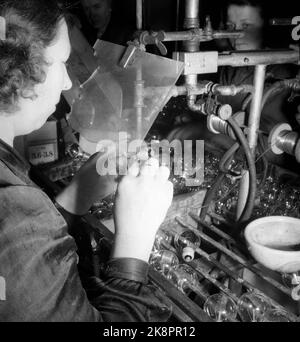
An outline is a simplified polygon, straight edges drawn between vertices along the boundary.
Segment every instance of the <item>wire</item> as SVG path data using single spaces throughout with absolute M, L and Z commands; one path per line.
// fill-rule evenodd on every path
M 256 172 L 255 161 L 250 149 L 248 142 L 244 134 L 239 126 L 235 120 L 232 117 L 228 119 L 228 122 L 234 131 L 236 137 L 240 142 L 242 147 L 243 147 L 247 162 L 248 166 L 249 174 L 249 190 L 245 207 L 240 218 L 239 218 L 238 222 L 244 222 L 249 220 L 251 216 L 254 207 L 256 194 Z
M 238 149 L 240 145 L 238 144 L 240 143 L 234 143 L 224 155 L 220 161 L 219 164 L 219 168 L 221 172 L 218 175 L 214 183 L 211 188 L 207 191 L 203 202 L 204 206 L 203 205 L 204 210 L 201 210 L 200 215 L 200 219 L 204 221 L 205 221 L 206 216 L 209 209 L 210 204 L 212 203 L 213 199 L 215 196 L 215 194 L 219 188 L 226 174 L 228 173 L 229 169 L 229 165 L 231 162 L 233 158 L 235 153 Z
M 230 148 L 224 155 L 219 163 L 219 168 L 221 172 L 228 173 L 230 165 L 231 162 L 234 156 L 234 155 L 239 148 L 240 146 L 240 144 L 236 142 Z
M 225 199 L 238 185 L 238 183 L 237 183 L 233 185 L 224 196 L 220 198 L 215 201 L 212 202 L 212 204 L 215 204 Z M 272 150 L 273 145 L 271 146 L 255 160 L 255 164 L 258 163 L 259 160 L 267 153 Z M 200 209 L 202 209 L 208 207 L 204 205 L 199 208 Z M 242 178 L 246 176 L 241 176 L 241 179 L 244 179 Z M 209 207 L 211 204 L 210 202 Z

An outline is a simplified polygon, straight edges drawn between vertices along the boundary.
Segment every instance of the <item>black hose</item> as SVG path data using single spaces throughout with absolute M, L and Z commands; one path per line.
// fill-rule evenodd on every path
M 244 100 L 242 104 L 242 109 L 240 110 L 245 111 L 246 111 L 247 108 L 250 102 L 252 101 L 253 95 L 252 93 L 248 94 L 247 96 Z
M 283 89 L 285 88 L 284 85 L 283 81 L 281 81 L 274 83 L 264 94 L 262 99 L 261 108 L 262 111 L 267 101 L 270 97 L 270 96 L 275 94 L 279 92 Z
M 238 149 L 240 145 L 238 143 L 234 143 L 224 155 L 220 161 L 219 164 L 220 173 L 218 175 L 214 183 L 211 187 L 206 193 L 205 197 L 202 204 L 202 207 L 200 215 L 200 220 L 205 221 L 206 216 L 209 209 L 210 204 L 213 200 L 217 191 L 221 185 L 222 182 L 225 176 L 229 169 L 229 165 L 231 162 L 233 158 L 235 153 Z
M 205 197 L 202 204 L 202 208 L 200 214 L 200 219 L 203 221 L 205 221 L 206 216 L 209 209 L 210 204 L 213 200 L 215 197 L 215 195 L 221 184 L 225 176 L 225 173 L 221 172 L 220 172 L 215 180 L 214 184 L 213 184 L 209 190 L 207 190 Z
M 261 110 L 263 109 L 266 103 L 270 96 L 275 94 L 283 89 L 294 89 L 299 91 L 300 85 L 299 86 L 300 82 L 299 79 L 295 78 L 293 79 L 288 79 L 279 81 L 273 84 L 265 93 L 263 97 L 262 102 Z
M 258 139 L 259 144 L 258 145 L 258 150 L 261 155 L 259 158 L 260 159 L 262 159 L 263 171 L 263 176 L 261 181 L 258 187 L 258 189 L 262 189 L 261 188 L 264 184 L 266 180 L 268 172 L 268 163 L 267 159 L 264 154 L 265 154 L 265 151 L 263 138 L 261 134 L 259 134 Z
M 238 222 L 245 222 L 249 220 L 251 216 L 255 204 L 256 190 L 257 186 L 256 185 L 256 174 L 255 161 L 250 149 L 248 142 L 241 129 L 234 119 L 232 117 L 228 119 L 228 122 L 234 131 L 236 135 L 237 140 L 240 142 L 245 154 L 249 170 L 249 190 L 245 207 L 240 218 L 239 218 Z
M 235 153 L 239 148 L 240 146 L 240 144 L 236 142 L 230 148 L 224 155 L 220 161 L 219 164 L 219 168 L 221 172 L 226 173 L 229 171 L 229 167 Z

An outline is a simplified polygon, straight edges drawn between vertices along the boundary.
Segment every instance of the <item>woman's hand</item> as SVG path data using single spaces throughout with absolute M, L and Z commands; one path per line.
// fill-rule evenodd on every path
M 123 178 L 118 186 L 115 202 L 115 208 L 114 212 L 115 220 L 115 241 L 112 256 L 114 258 L 136 258 L 148 262 L 157 230 L 164 219 L 168 209 L 171 204 L 173 195 L 173 184 L 168 180 L 169 174 L 169 169 L 163 166 L 159 167 L 158 161 L 153 158 L 149 158 L 140 168 L 138 163 L 134 163 L 129 169 L 127 175 Z

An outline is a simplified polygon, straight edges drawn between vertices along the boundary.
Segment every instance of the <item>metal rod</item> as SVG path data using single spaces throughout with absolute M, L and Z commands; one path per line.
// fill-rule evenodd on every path
M 244 32 L 242 31 L 238 31 L 238 30 L 233 32 L 221 30 L 217 30 L 219 31 L 213 31 L 212 34 L 212 38 L 215 39 L 228 39 L 230 38 L 235 39 L 244 37 Z
M 207 223 L 200 219 L 197 215 L 192 212 L 189 213 L 189 214 L 196 222 L 200 224 L 206 228 L 210 230 L 229 242 L 234 245 L 237 245 L 235 240 L 230 236 L 222 231 L 216 227 L 212 225 L 207 224 Z
M 248 140 L 250 148 L 253 154 L 255 153 L 255 149 L 257 144 L 258 132 L 260 124 L 261 111 L 261 107 L 264 89 L 265 76 L 266 72 L 266 65 L 258 65 L 255 67 L 254 82 L 254 88 L 253 99 L 251 103 L 249 122 Z
M 168 297 L 172 302 L 172 304 L 175 304 L 175 308 L 177 307 L 191 318 L 196 322 L 213 322 L 212 318 L 205 312 L 194 302 L 188 297 L 180 291 L 167 279 L 161 274 L 156 271 L 150 267 L 149 272 L 149 276 L 152 282 L 159 286 L 162 290 L 166 292 Z
M 176 18 L 175 31 L 179 31 L 179 21 L 180 5 L 180 0 L 176 0 Z M 175 52 L 178 51 L 178 43 L 176 40 L 175 44 L 175 48 L 174 50 Z
M 193 39 L 194 38 L 200 37 L 200 34 L 196 34 L 195 32 L 190 30 L 191 31 L 186 31 L 168 32 L 164 32 L 162 41 L 188 41 Z
M 292 50 L 265 50 L 267 51 L 246 52 L 248 51 L 238 52 L 234 52 L 219 54 L 218 61 L 218 66 L 231 66 L 235 67 L 242 66 L 254 66 L 260 64 L 282 64 L 295 63 L 299 64 L 299 52 Z
M 143 26 L 143 0 L 136 0 L 136 22 L 137 30 L 142 30 Z
M 243 258 L 237 255 L 229 250 L 219 243 L 215 241 L 207 235 L 191 226 L 191 225 L 184 222 L 178 217 L 176 217 L 176 221 L 181 225 L 186 228 L 191 230 L 197 235 L 228 256 L 250 270 L 253 273 L 257 275 L 261 278 L 268 282 L 273 286 L 287 295 L 290 296 L 290 291 L 285 287 L 275 280 L 269 277 L 264 275 L 262 271 L 256 268 L 251 265 Z
M 233 279 L 250 290 L 260 294 L 265 295 L 264 293 L 258 290 L 249 283 L 242 278 L 238 276 L 232 271 L 227 267 L 219 262 L 217 260 L 210 256 L 200 248 L 196 248 L 196 253 L 203 257 L 226 273 Z M 217 287 L 220 291 L 224 293 L 231 298 L 237 303 L 239 302 L 239 297 L 237 296 L 219 281 L 215 278 L 211 276 L 208 272 L 206 272 L 198 266 L 197 260 L 192 261 L 188 264 L 210 282 Z M 275 301 L 268 298 L 273 306 L 276 308 L 286 310 L 286 309 L 279 304 Z M 298 318 L 293 314 L 288 312 L 290 318 L 295 321 Z M 194 291 L 198 293 L 197 288 L 191 287 Z M 179 238 L 184 244 L 184 238 L 180 237 Z
M 186 0 L 185 5 L 185 13 L 184 28 L 189 29 L 199 28 L 199 0 Z M 198 52 L 200 49 L 200 42 L 196 40 L 189 40 L 185 42 L 184 47 L 185 51 L 190 52 Z M 192 75 L 185 75 L 185 85 L 190 86 L 197 86 L 197 82 L 198 78 L 197 74 Z M 196 99 L 196 95 L 187 95 L 187 101 L 188 105 L 191 110 L 194 110 Z
M 136 121 L 137 135 L 137 139 L 142 139 L 143 137 L 143 133 L 142 135 L 143 129 L 143 117 L 144 97 L 144 83 L 142 75 L 142 67 L 143 66 L 139 65 L 136 71 L 135 92 L 135 101 L 134 105 L 136 109 Z
M 255 68 L 254 81 L 254 85 L 253 98 L 251 104 L 247 136 L 250 149 L 253 155 L 255 155 L 255 150 L 257 145 L 258 133 L 260 122 L 262 102 L 263 95 L 266 70 L 266 65 L 257 65 Z M 249 171 L 243 170 L 240 184 L 239 195 L 237 206 L 237 221 L 241 216 L 246 204 L 249 191 Z
M 234 32 L 234 33 L 223 31 L 213 31 L 211 35 L 212 36 L 205 36 L 202 30 L 198 29 L 190 29 L 192 30 L 180 31 L 172 32 L 168 32 L 160 31 L 162 37 L 161 41 L 188 41 L 193 40 L 204 41 L 216 39 L 221 39 L 230 38 L 235 39 L 241 37 L 241 35 L 243 34 Z
M 208 261 L 217 267 L 224 272 L 238 283 L 244 286 L 249 290 L 262 295 L 265 296 L 263 292 L 256 288 L 246 280 L 245 280 L 239 276 L 234 272 L 211 256 L 200 248 L 196 248 L 196 253 L 203 257 Z M 284 307 L 271 298 L 268 298 L 273 307 L 279 309 L 286 311 L 285 307 Z M 297 316 L 292 313 L 288 312 L 290 318 L 295 321 L 297 320 Z M 190 262 L 191 267 L 192 266 L 197 264 L 197 260 L 193 260 L 195 261 Z M 206 277 L 206 273 L 204 276 L 209 280 L 211 280 L 212 279 Z M 196 271 L 200 272 L 198 267 Z M 218 284 L 214 284 L 219 287 Z
M 199 0 L 186 0 L 185 7 L 185 17 L 188 19 L 198 19 L 199 9 Z

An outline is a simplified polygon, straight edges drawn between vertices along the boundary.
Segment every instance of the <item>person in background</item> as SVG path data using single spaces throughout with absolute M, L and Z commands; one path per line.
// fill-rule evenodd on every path
M 81 5 L 83 9 L 85 15 L 90 25 L 95 29 L 97 38 L 101 38 L 106 30 L 108 26 L 111 19 L 112 5 L 112 0 L 80 0 Z
M 156 233 L 171 203 L 173 192 L 172 184 L 168 181 L 169 171 L 166 167 L 159 167 L 157 159 L 151 158 L 141 164 L 133 163 L 118 185 L 115 200 L 115 236 L 113 249 L 103 277 L 95 279 L 95 290 L 97 294 L 90 303 L 79 277 L 77 267 L 78 258 L 74 239 L 66 232 L 73 219 L 86 213 L 95 200 L 103 197 L 116 188 L 112 177 L 99 177 L 96 167 L 100 155 L 94 154 L 75 176 L 69 185 L 53 201 L 29 178 L 29 165 L 14 148 L 14 137 L 27 134 L 40 128 L 55 110 L 62 91 L 70 89 L 72 85 L 66 67 L 71 48 L 63 9 L 53 0 L 0 0 L 0 15 L 5 23 L 5 30 L 1 32 L 0 49 L 0 274 L 1 280 L 0 321 L 110 321 L 166 321 L 172 312 L 160 291 L 148 282 L 148 261 Z
M 226 10 L 226 14 L 227 18 L 226 25 L 227 29 L 232 30 L 244 30 L 244 36 L 240 38 L 236 39 L 230 39 L 230 43 L 233 50 L 241 51 L 242 50 L 259 50 L 264 48 L 265 44 L 266 34 L 266 30 L 265 26 L 267 21 L 265 17 L 266 13 L 262 3 L 256 0 L 234 0 L 227 2 Z
M 224 3 L 224 11 L 223 20 L 229 30 L 244 30 L 244 36 L 235 40 L 228 40 L 227 44 L 222 43 L 222 49 L 239 51 L 243 52 L 255 50 L 263 51 L 269 49 L 268 45 L 269 37 L 269 30 L 267 26 L 268 20 L 266 4 L 264 1 L 254 0 L 229 0 Z M 190 111 L 186 108 L 184 111 L 185 115 L 181 114 L 175 122 L 175 125 L 169 133 L 167 138 L 178 139 L 182 141 L 201 139 L 205 141 L 205 147 L 210 150 L 216 151 L 221 155 L 233 145 L 234 141 L 230 137 L 222 134 L 215 134 L 207 129 L 207 117 Z M 270 96 L 263 109 L 261 114 L 260 129 L 262 133 L 261 140 L 264 150 L 268 149 L 268 135 L 275 125 L 283 122 L 287 122 L 291 125 L 293 129 L 299 130 L 299 125 L 296 119 L 297 107 L 296 103 L 288 101 L 291 94 L 291 90 L 283 90 L 275 96 Z M 219 67 L 218 75 L 211 75 L 214 79 L 213 82 L 223 85 L 234 85 L 238 86 L 242 84 L 253 85 L 254 77 L 254 66 L 244 67 L 235 67 L 226 66 Z M 277 81 L 296 77 L 298 70 L 298 65 L 268 65 L 266 70 L 265 91 L 273 84 Z M 249 94 L 238 94 L 235 96 L 218 96 L 217 99 L 221 104 L 230 104 L 234 113 L 240 111 L 245 100 Z M 286 154 L 277 156 L 268 150 L 265 156 L 270 161 L 283 166 L 295 169 L 295 158 Z M 250 100 L 246 109 L 246 119 L 245 123 L 247 126 L 250 109 Z M 209 79 L 209 75 L 205 75 L 205 80 Z
M 260 50 L 268 50 L 268 19 L 266 5 L 263 1 L 257 0 L 228 0 L 226 6 L 226 25 L 228 29 L 235 30 L 244 30 L 244 36 L 235 40 L 230 40 L 231 50 L 241 51 Z M 294 127 L 296 123 L 294 116 L 294 107 L 287 100 L 291 91 L 283 91 L 275 97 L 271 97 L 262 111 L 261 124 L 261 129 L 268 134 L 275 124 L 283 122 L 288 122 Z M 248 84 L 252 85 L 254 80 L 254 66 L 244 67 L 228 67 L 220 67 L 220 76 L 219 83 L 226 85 L 235 85 Z M 292 78 L 296 76 L 297 68 L 295 65 L 282 65 L 271 65 L 267 66 L 265 85 L 265 91 L 275 82 L 279 80 Z M 233 97 L 220 97 L 221 101 L 230 104 L 235 112 L 240 110 L 247 95 L 243 94 L 239 94 Z M 247 110 L 248 112 L 250 105 L 250 101 Z
M 128 41 L 132 40 L 135 29 L 135 15 L 132 14 L 129 7 L 123 4 L 120 4 L 111 0 L 81 0 L 78 5 L 74 6 L 74 10 L 79 21 L 81 30 L 91 45 L 93 46 L 96 40 L 99 39 L 105 40 L 117 44 L 126 45 Z

